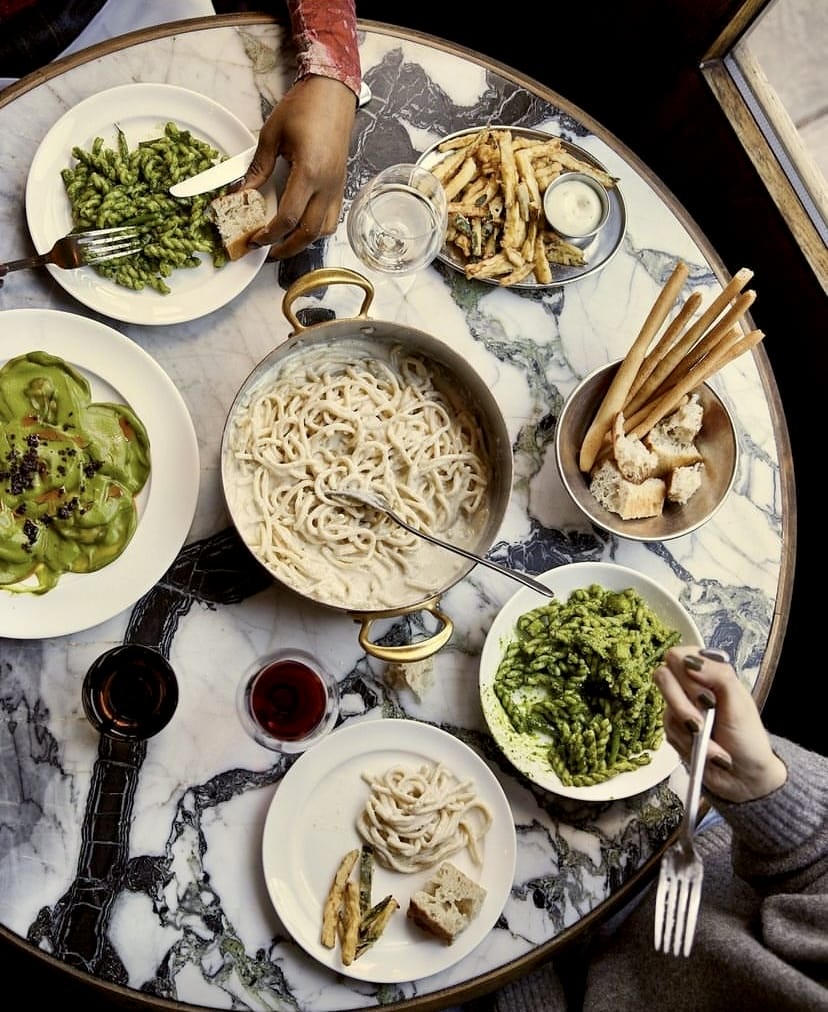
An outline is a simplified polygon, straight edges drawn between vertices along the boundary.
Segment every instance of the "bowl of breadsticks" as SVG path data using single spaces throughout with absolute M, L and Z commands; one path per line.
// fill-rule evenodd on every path
M 699 292 L 693 292 L 671 317 L 689 272 L 681 262 L 667 281 L 625 358 L 600 366 L 584 378 L 568 397 L 558 420 L 555 443 L 556 460 L 563 485 L 573 501 L 592 523 L 618 536 L 644 542 L 664 541 L 691 533 L 712 518 L 723 504 L 735 480 L 738 462 L 738 443 L 733 415 L 715 386 L 715 373 L 749 350 L 763 338 L 762 331 L 745 329 L 743 319 L 756 294 L 742 291 L 752 272 L 742 269 L 703 311 Z

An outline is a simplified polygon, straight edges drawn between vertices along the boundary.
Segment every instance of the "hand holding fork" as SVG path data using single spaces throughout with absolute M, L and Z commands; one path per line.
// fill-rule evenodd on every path
M 71 233 L 57 240 L 48 252 L 31 257 L 0 263 L 0 286 L 5 275 L 9 272 L 51 264 L 64 269 L 72 269 L 131 255 L 140 251 L 148 238 L 135 226 L 123 226 Z
M 692 946 L 702 889 L 703 875 L 703 863 L 693 843 L 705 760 L 715 715 L 715 707 L 711 705 L 705 712 L 701 730 L 694 735 L 690 764 L 690 776 L 686 801 L 678 838 L 662 855 L 655 905 L 654 943 L 657 950 L 688 956 Z

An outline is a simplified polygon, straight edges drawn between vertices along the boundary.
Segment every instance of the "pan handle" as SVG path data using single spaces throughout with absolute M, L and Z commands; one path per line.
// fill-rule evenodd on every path
M 371 281 L 362 275 L 350 269 L 341 267 L 319 268 L 300 277 L 289 286 L 282 300 L 282 311 L 297 333 L 308 328 L 301 324 L 293 310 L 292 305 L 295 300 L 318 288 L 336 284 L 353 284 L 363 289 L 365 296 L 356 318 L 365 317 L 374 297 L 375 290 Z
M 431 656 L 441 649 L 451 638 L 454 628 L 452 619 L 437 607 L 438 599 L 434 599 L 423 604 L 419 610 L 429 612 L 440 624 L 439 628 L 429 639 L 400 646 L 383 646 L 372 641 L 369 634 L 372 625 L 380 616 L 367 614 L 354 617 L 360 624 L 359 642 L 366 653 L 378 659 L 398 663 L 408 663 L 421 660 Z

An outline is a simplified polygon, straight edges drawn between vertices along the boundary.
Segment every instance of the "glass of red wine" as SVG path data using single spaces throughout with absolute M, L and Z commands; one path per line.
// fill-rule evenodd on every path
M 337 682 L 324 666 L 308 652 L 300 649 L 276 650 L 257 659 L 246 671 L 239 684 L 236 700 L 239 718 L 246 731 L 261 745 L 272 750 L 287 753 L 298 753 L 304 751 L 325 736 L 334 726 L 339 714 L 340 697 Z

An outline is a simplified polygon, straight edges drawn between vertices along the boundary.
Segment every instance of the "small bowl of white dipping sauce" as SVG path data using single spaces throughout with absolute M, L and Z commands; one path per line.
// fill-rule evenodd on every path
M 601 229 L 609 217 L 610 205 L 608 194 L 603 185 L 590 175 L 579 172 L 568 172 L 560 175 L 548 185 L 544 193 L 543 203 L 545 215 L 551 227 L 562 237 L 576 242 L 593 238 Z

